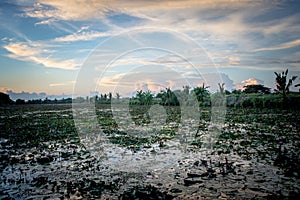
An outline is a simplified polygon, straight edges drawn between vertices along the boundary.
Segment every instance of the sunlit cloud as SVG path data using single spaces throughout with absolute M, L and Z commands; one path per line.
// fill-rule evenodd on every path
M 230 65 L 239 65 L 240 63 L 240 58 L 238 57 L 230 57 L 228 58 L 229 64 Z
M 134 69 L 143 66 L 160 66 L 162 72 L 164 67 L 168 67 L 186 76 L 191 84 L 201 86 L 203 81 L 196 76 L 192 76 L 195 70 L 207 73 L 214 72 L 216 68 L 232 77 L 238 77 L 238 81 L 250 78 L 246 72 L 256 72 L 265 83 L 270 85 L 273 80 L 274 71 L 280 71 L 289 68 L 291 74 L 300 71 L 299 51 L 300 41 L 298 37 L 300 30 L 299 22 L 300 14 L 289 6 L 294 6 L 294 2 L 275 0 L 241 1 L 225 0 L 173 0 L 153 1 L 143 0 L 135 1 L 113 0 L 108 1 L 70 0 L 37 0 L 31 3 L 17 0 L 19 6 L 13 9 L 2 9 L 7 17 L 0 26 L 4 30 L 1 38 L 2 46 L 7 52 L 2 55 L 9 57 L 8 66 L 11 59 L 29 62 L 34 65 L 38 64 L 48 68 L 66 69 L 75 70 L 89 61 L 93 72 L 105 72 L 103 79 L 103 86 L 110 89 L 122 79 L 125 86 L 132 86 L 132 91 L 141 88 L 157 91 L 166 86 L 181 88 L 183 83 L 176 83 L 175 76 L 162 73 L 165 77 L 159 78 L 147 77 L 143 74 L 141 79 L 133 77 Z M 136 54 L 129 52 L 128 56 L 123 56 L 128 47 L 141 48 L 155 46 L 148 38 L 158 29 L 163 33 L 169 30 L 174 32 L 178 40 L 174 41 L 167 34 L 156 34 L 153 41 L 166 44 L 164 50 L 172 49 L 173 55 L 160 52 L 154 54 L 141 50 Z M 58 72 L 61 77 L 53 79 L 52 75 L 47 75 L 46 90 L 59 91 L 68 90 L 72 86 L 64 81 L 64 76 L 60 71 L 48 70 L 54 73 Z M 189 38 L 200 46 L 202 50 L 184 52 L 191 47 L 182 41 Z M 234 85 L 230 78 L 222 77 L 226 82 L 225 86 L 230 90 Z M 120 44 L 108 38 L 116 38 L 122 34 L 126 39 Z M 117 76 L 126 72 L 136 82 L 132 85 L 128 78 Z M 211 90 L 219 89 L 217 83 L 209 82 Z M 270 76 L 265 78 L 259 75 L 270 73 Z M 215 75 L 211 75 L 207 80 L 213 80 Z M 251 83 L 246 80 L 239 85 Z M 95 60 L 91 60 L 91 55 L 96 55 Z M 16 23 L 9 20 L 10 16 Z
M 49 19 L 45 19 L 47 20 L 40 21 L 34 24 L 37 25 L 47 25 L 51 24 L 55 21 L 57 21 L 55 19 L 51 18 Z
M 51 18 L 63 20 L 78 20 L 97 19 L 101 19 L 108 15 L 114 14 L 114 12 L 121 13 L 126 13 L 131 15 L 149 19 L 152 17 L 148 14 L 154 11 L 163 12 L 167 10 L 175 10 L 192 9 L 197 8 L 202 10 L 206 9 L 225 8 L 233 8 L 233 9 L 252 6 L 260 4 L 260 1 L 243 1 L 221 0 L 210 1 L 206 0 L 182 0 L 174 1 L 170 0 L 162 1 L 156 1 L 154 2 L 145 0 L 137 1 L 125 1 L 119 0 L 101 1 L 97 1 L 79 0 L 75 1 L 69 0 L 70 1 L 50 0 L 38 0 L 36 4 L 34 4 L 33 8 L 28 9 L 28 8 L 24 10 L 26 15 L 30 17 L 41 18 Z
M 73 59 L 65 60 L 61 60 L 55 59 L 45 56 L 43 56 L 43 53 L 49 53 L 48 49 L 44 51 L 42 47 L 33 46 L 35 45 L 31 46 L 29 44 L 21 43 L 11 43 L 2 47 L 7 50 L 11 54 L 8 54 L 8 57 L 20 60 L 26 61 L 30 61 L 44 66 L 50 68 L 54 68 L 72 70 L 76 69 L 79 65 Z
M 11 88 L 5 87 L 1 87 L 0 85 L 0 92 L 4 93 L 8 93 L 6 92 L 12 90 Z
M 257 51 L 268 51 L 279 50 L 291 48 L 300 46 L 300 39 L 299 39 L 292 41 L 283 43 L 281 44 L 270 47 L 261 48 L 254 50 Z
M 53 40 L 56 42 L 68 42 L 83 41 L 92 40 L 97 38 L 110 36 L 114 33 L 106 32 L 91 31 L 87 32 L 81 32 L 82 30 L 77 33 L 76 33 L 61 37 L 58 37 Z
M 76 82 L 74 81 L 68 81 L 70 82 L 56 83 L 52 83 L 48 85 L 51 87 L 58 87 L 63 86 L 72 85 Z
M 188 85 L 191 87 L 201 87 L 203 83 L 207 86 L 209 86 L 209 90 L 212 92 L 216 92 L 218 89 L 218 83 L 225 83 L 225 89 L 232 90 L 234 86 L 232 81 L 227 74 L 221 73 L 220 74 L 214 73 L 203 74 L 201 75 L 193 74 L 187 75 L 166 69 L 163 69 L 158 71 L 151 73 L 141 70 L 137 72 L 133 72 L 127 73 L 117 74 L 113 76 L 106 76 L 102 78 L 98 81 L 98 86 L 99 91 L 114 91 L 124 95 L 130 96 L 133 92 L 140 90 L 146 91 L 149 90 L 155 93 L 159 92 L 167 88 L 171 88 L 173 90 L 181 90 L 184 85 Z
M 264 82 L 264 81 L 254 78 L 250 78 L 246 80 L 244 80 L 240 83 L 237 83 L 235 86 L 236 90 L 237 89 L 243 90 L 244 88 L 244 86 L 251 85 L 257 85 L 262 84 L 263 86 Z

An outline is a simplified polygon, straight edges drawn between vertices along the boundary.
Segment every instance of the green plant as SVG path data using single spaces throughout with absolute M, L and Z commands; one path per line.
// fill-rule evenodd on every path
M 210 93 L 209 92 L 207 89 L 209 88 L 209 86 L 205 86 L 204 82 L 202 85 L 202 87 L 195 87 L 193 90 L 194 94 L 196 95 L 197 99 L 199 102 L 203 102 L 205 97 L 209 96 Z
M 293 77 L 287 80 L 288 68 L 284 73 L 284 71 L 280 74 L 281 73 L 274 72 L 276 76 L 276 87 L 275 91 L 282 94 L 284 99 L 285 99 L 287 94 L 289 93 L 289 89 L 293 82 L 297 77 L 298 76 L 291 76 Z
M 258 85 L 247 85 L 243 87 L 245 88 L 243 92 L 246 93 L 251 93 L 266 94 L 270 94 L 270 88 L 268 88 L 260 84 Z

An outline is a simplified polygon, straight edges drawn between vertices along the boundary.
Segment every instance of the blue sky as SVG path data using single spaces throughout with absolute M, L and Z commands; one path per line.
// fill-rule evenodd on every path
M 204 81 L 214 89 L 219 81 L 225 82 L 227 89 L 240 88 L 244 85 L 261 83 L 274 89 L 274 71 L 280 72 L 288 68 L 290 75 L 300 75 L 300 5 L 297 1 L 287 0 L 260 1 L 236 0 L 195 1 L 189 0 L 166 1 L 126 0 L 94 1 L 80 0 L 75 1 L 45 0 L 28 1 L 24 0 L 2 0 L 0 4 L 0 70 L 0 91 L 15 94 L 22 92 L 29 95 L 34 92 L 39 93 L 44 92 L 48 95 L 76 94 L 84 95 L 95 90 L 102 92 L 114 91 L 127 95 L 131 92 L 138 89 L 148 89 L 156 91 L 166 87 L 180 88 L 186 81 L 192 86 L 202 85 Z M 90 85 L 83 90 L 76 90 L 76 86 L 83 88 L 77 84 L 82 72 L 91 74 L 85 78 L 90 80 Z M 152 46 L 156 48 L 161 45 L 165 51 L 157 49 L 146 50 Z M 128 53 L 129 47 L 139 49 Z M 192 61 L 192 68 L 186 61 Z M 90 70 L 81 70 L 86 67 L 91 67 Z M 197 45 L 201 49 L 197 52 Z M 300 82 L 299 77 L 295 83 Z M 112 65 L 106 65 L 113 61 Z M 184 74 L 184 78 L 178 78 Z

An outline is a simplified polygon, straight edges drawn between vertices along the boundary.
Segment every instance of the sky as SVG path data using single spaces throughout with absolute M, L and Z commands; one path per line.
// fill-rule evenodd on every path
M 185 85 L 193 87 L 200 86 L 204 83 L 210 86 L 211 91 L 216 90 L 219 82 L 225 83 L 225 88 L 229 90 L 242 88 L 248 84 L 262 84 L 273 89 L 275 85 L 275 77 L 274 73 L 289 69 L 289 76 L 299 76 L 295 83 L 300 83 L 300 4 L 295 0 L 199 0 L 179 0 L 173 1 L 165 0 L 97 0 L 92 1 L 84 0 L 1 0 L 0 5 L 0 91 L 10 94 L 14 99 L 21 97 L 25 99 L 36 98 L 45 98 L 45 96 L 60 97 L 74 95 L 85 95 L 97 93 L 117 92 L 124 96 L 132 95 L 136 90 L 149 90 L 157 92 L 166 87 L 177 89 Z

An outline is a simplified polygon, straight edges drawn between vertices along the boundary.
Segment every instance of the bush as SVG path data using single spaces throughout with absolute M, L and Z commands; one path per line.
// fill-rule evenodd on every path
M 245 98 L 247 99 L 242 100 L 241 105 L 241 107 L 246 108 L 248 108 L 253 107 L 253 103 L 251 99 L 249 98 Z

